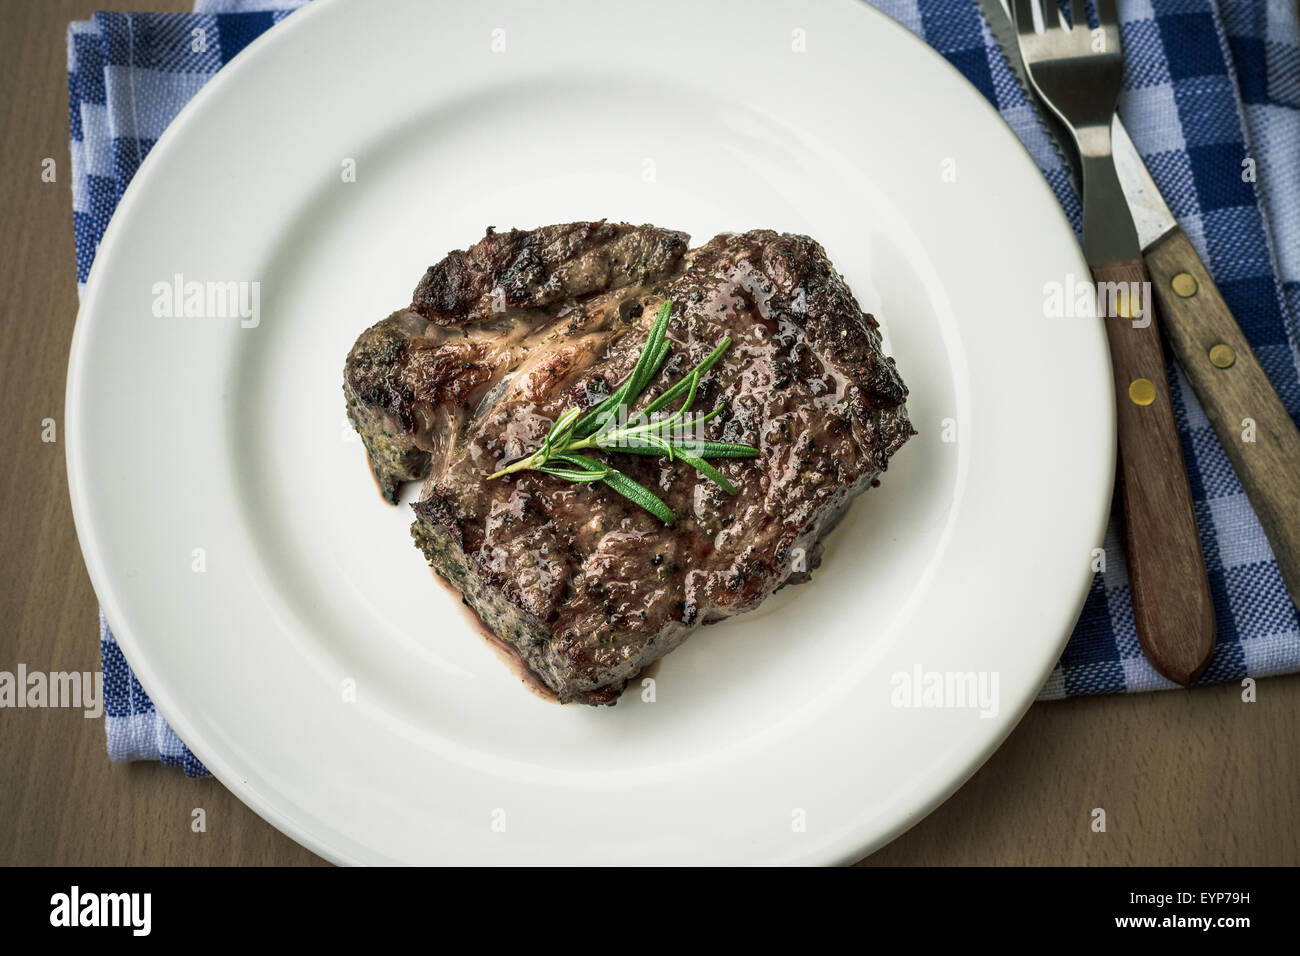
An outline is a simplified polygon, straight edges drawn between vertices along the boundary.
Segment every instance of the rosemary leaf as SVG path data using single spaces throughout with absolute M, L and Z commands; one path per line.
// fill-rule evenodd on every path
M 608 468 L 600 462 L 588 456 L 566 451 L 553 456 L 553 460 L 564 461 L 577 466 L 582 469 L 590 471 Z
M 662 439 L 652 442 L 644 437 L 638 437 L 620 443 L 615 447 L 600 446 L 605 450 L 637 455 L 660 456 L 665 454 L 663 445 L 671 446 L 676 454 L 680 447 Z
M 602 442 L 597 446 L 605 450 L 623 452 L 629 452 L 634 454 L 665 455 L 672 461 L 676 450 L 672 443 L 655 434 L 646 434 L 627 438 L 620 437 L 616 441 L 606 444 Z
M 687 441 L 677 444 L 679 454 L 685 454 L 700 458 L 752 458 L 757 456 L 758 450 L 750 446 L 710 441 Z
M 633 398 L 640 393 L 661 364 L 667 353 L 664 340 L 672 308 L 672 300 L 665 300 L 652 325 L 648 339 L 634 369 L 633 378 L 638 384 L 634 389 Z
M 604 483 L 654 515 L 669 526 L 675 522 L 676 516 L 663 501 L 643 486 L 620 472 L 613 470 L 603 479 Z
M 694 468 L 721 487 L 726 492 L 732 495 L 736 494 L 736 488 L 719 471 L 705 461 L 691 456 L 678 450 L 677 458 Z
M 564 445 L 567 434 L 580 414 L 580 410 L 575 407 L 562 414 L 555 422 L 545 437 L 543 443 L 543 458 L 555 444 Z
M 576 438 L 586 438 L 604 426 L 616 416 L 620 406 L 630 408 L 636 398 L 659 369 L 668 353 L 668 346 L 663 337 L 670 318 L 672 305 L 671 300 L 666 300 L 656 316 L 647 340 L 630 375 L 614 393 L 600 403 L 578 422 L 573 433 Z
M 549 466 L 542 466 L 535 470 L 576 482 L 590 482 L 605 479 L 611 470 L 606 468 L 598 471 L 581 470 L 557 468 Z
M 676 516 L 666 504 L 648 489 L 615 469 L 609 468 L 609 473 L 602 478 L 605 484 L 656 516 L 666 524 L 674 524 Z M 553 459 L 565 461 L 585 469 L 588 473 L 603 466 L 593 458 L 573 453 L 560 453 Z
M 731 338 L 725 338 L 712 353 L 694 367 L 685 379 L 678 382 L 650 403 L 644 410 L 644 414 L 649 415 L 670 403 L 688 387 L 689 375 L 697 375 L 701 377 L 715 364 L 727 350 L 731 343 Z
M 573 435 L 579 439 L 587 437 L 604 426 L 606 417 L 612 411 L 616 417 L 618 407 L 624 403 L 632 381 L 630 377 L 613 393 L 600 403 L 578 422 L 574 429 Z

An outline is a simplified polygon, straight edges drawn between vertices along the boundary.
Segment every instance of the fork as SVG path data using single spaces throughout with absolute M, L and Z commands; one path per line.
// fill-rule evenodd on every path
M 1111 145 L 1111 128 L 1123 76 L 1123 59 L 1116 0 L 1096 0 L 1098 28 L 1089 30 L 1085 0 L 1070 0 L 1070 25 L 1064 24 L 1056 0 L 1013 0 L 1020 51 L 1033 89 L 1069 132 L 1078 150 L 1082 186 L 1084 251 L 1102 303 L 1108 291 L 1116 314 L 1103 313 L 1114 373 L 1126 552 L 1136 630 L 1145 654 L 1156 670 L 1177 683 L 1188 684 L 1207 668 L 1214 646 L 1215 617 L 1172 406 L 1150 285 L 1134 223 L 1115 168 Z M 1033 22 L 1035 5 L 1045 30 L 1038 32 Z
M 1107 263 L 1140 258 L 1140 247 L 1112 158 L 1111 126 L 1123 77 L 1123 59 L 1116 0 L 1096 0 L 1099 26 L 1096 32 L 1089 30 L 1084 0 L 1070 0 L 1072 28 L 1066 29 L 1055 0 L 1046 0 L 1039 5 L 1045 32 L 1036 33 L 1032 11 L 1038 0 L 1014 0 L 1014 13 L 1021 52 L 1035 92 L 1067 128 L 1078 149 L 1084 197 L 1084 244 L 1089 263 Z

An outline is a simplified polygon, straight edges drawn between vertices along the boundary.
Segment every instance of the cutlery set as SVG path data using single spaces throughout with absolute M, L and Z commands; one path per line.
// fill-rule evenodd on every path
M 1103 313 L 1114 373 L 1125 547 L 1136 629 L 1145 655 L 1157 671 L 1176 683 L 1188 685 L 1204 672 L 1214 651 L 1215 618 L 1165 371 L 1161 333 L 1192 386 L 1263 527 L 1292 600 L 1300 604 L 1300 435 L 1202 262 L 1165 203 L 1115 111 L 1124 68 L 1116 0 L 1096 0 L 1096 26 L 1090 25 L 1084 0 L 1071 0 L 1068 23 L 1054 0 L 976 0 L 1012 70 L 1082 189 L 1084 253 L 1099 291 L 1098 302 L 1114 306 Z

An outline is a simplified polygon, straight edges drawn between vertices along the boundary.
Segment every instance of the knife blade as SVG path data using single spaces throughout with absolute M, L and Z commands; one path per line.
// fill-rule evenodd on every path
M 1161 330 L 1193 389 L 1237 475 L 1270 544 L 1291 601 L 1300 606 L 1300 476 L 1300 432 L 1286 410 L 1196 250 L 1181 229 L 1117 114 L 1112 123 L 1111 137 L 1114 162 L 1152 284 L 1152 290 L 1162 316 Z M 1063 156 L 1061 144 L 1070 141 L 1053 114 L 1043 109 L 1027 78 L 1007 0 L 976 0 L 1016 79 Z M 1077 169 L 1077 158 L 1070 152 L 1069 162 Z
M 1112 151 L 1116 168 L 1138 236 L 1139 244 L 1144 250 L 1177 226 L 1177 222 L 1117 114 L 1112 123 Z
M 1069 175 L 1076 192 L 1081 194 L 1081 184 L 1078 177 L 1077 156 L 1068 133 L 1053 113 L 1042 108 L 1042 104 L 1032 92 L 1018 46 L 1015 28 L 1006 0 L 976 0 L 995 40 L 1000 48 L 1017 83 L 1024 94 L 1033 114 L 1043 128 L 1051 144 Z

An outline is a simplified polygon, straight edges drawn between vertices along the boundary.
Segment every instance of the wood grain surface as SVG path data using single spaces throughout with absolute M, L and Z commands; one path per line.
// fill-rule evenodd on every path
M 941 808 L 866 862 L 876 864 L 1298 864 L 1300 855 L 1300 675 L 1260 681 L 1256 703 L 1243 703 L 1239 686 L 1037 704 L 989 762 Z M 76 310 L 66 116 L 65 30 L 68 20 L 86 18 L 97 6 L 89 0 L 0 0 L 0 102 L 6 134 L 0 144 L 0 235 L 8 277 L 0 333 L 0 388 L 4 403 L 0 465 L 0 669 L 87 670 L 97 669 L 96 602 L 82 563 L 68 503 L 63 446 L 40 441 L 42 418 L 62 419 L 67 354 Z M 186 779 L 180 771 L 151 764 L 113 765 L 105 755 L 103 723 L 69 710 L 0 710 L 0 864 L 78 864 L 297 865 L 321 862 L 247 809 L 216 781 Z M 114 1 L 114 9 L 183 10 L 179 0 Z M 41 183 L 41 161 L 50 156 L 58 163 L 58 182 Z M 1106 833 L 1091 832 L 1091 813 L 1100 806 L 1107 814 Z M 190 832 L 191 811 L 206 810 L 207 833 Z

